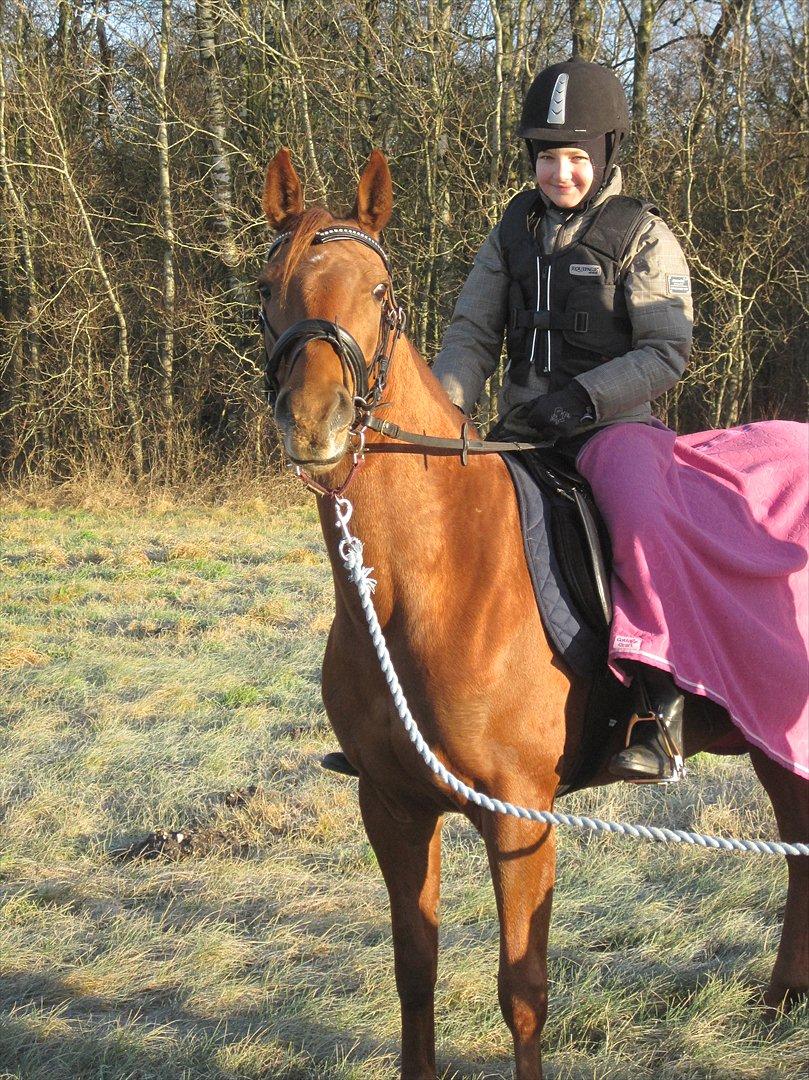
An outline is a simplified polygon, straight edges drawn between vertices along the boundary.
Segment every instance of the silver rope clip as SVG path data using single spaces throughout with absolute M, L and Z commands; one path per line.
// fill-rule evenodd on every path
M 350 535 L 347 527 L 353 513 L 353 504 L 346 498 L 342 497 L 338 497 L 334 500 L 336 519 L 336 527 L 344 532 L 346 536 Z

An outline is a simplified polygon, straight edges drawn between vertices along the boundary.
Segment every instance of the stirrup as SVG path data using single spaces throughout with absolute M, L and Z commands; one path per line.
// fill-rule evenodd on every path
M 662 777 L 637 778 L 621 777 L 624 782 L 639 785 L 676 783 L 688 775 L 680 749 L 673 740 L 666 726 L 658 713 L 650 711 L 647 715 L 633 714 L 628 723 L 624 749 L 631 749 L 631 737 L 637 723 L 652 722 L 656 725 L 663 751 L 668 757 L 671 768 L 671 775 Z

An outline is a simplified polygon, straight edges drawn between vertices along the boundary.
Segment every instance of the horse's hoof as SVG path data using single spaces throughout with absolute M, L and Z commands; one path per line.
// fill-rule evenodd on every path
M 771 987 L 764 994 L 764 1005 L 770 1019 L 774 1019 L 787 1012 L 794 1006 L 809 998 L 809 991 L 805 988 Z

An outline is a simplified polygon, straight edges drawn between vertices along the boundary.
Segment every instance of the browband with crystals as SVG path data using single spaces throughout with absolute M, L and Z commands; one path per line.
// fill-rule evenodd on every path
M 376 241 L 362 230 L 348 226 L 333 226 L 318 231 L 312 239 L 311 243 L 315 245 L 338 240 L 355 240 L 362 243 L 376 253 L 382 260 L 388 275 L 391 275 L 390 263 L 384 250 Z M 271 244 L 266 256 L 266 261 L 269 262 L 279 247 L 290 239 L 292 232 L 286 232 L 279 235 Z

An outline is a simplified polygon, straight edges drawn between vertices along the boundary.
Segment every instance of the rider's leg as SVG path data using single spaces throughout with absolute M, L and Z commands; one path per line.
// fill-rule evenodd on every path
M 648 719 L 643 718 L 632 727 L 629 745 L 610 760 L 608 769 L 614 776 L 631 781 L 675 781 L 681 779 L 682 765 L 684 696 L 668 672 L 633 662 L 631 666 L 635 678 L 640 680 L 642 692 L 648 708 Z

